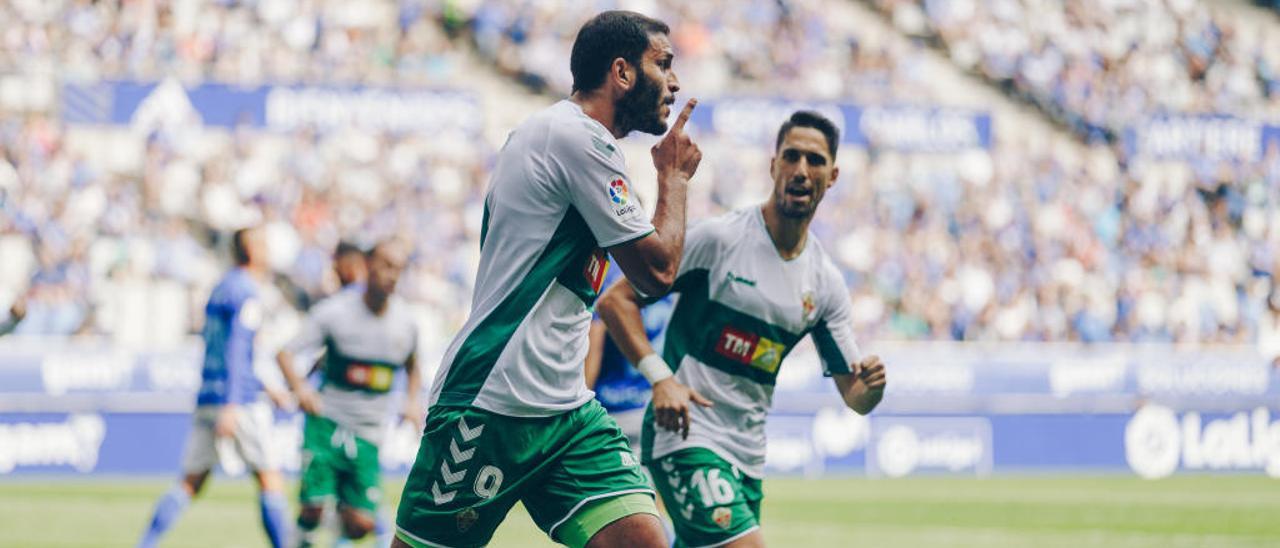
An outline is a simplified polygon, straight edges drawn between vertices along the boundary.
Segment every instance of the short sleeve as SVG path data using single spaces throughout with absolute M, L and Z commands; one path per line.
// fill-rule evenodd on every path
M 296 357 L 305 359 L 309 361 L 319 356 L 324 348 L 326 333 L 324 318 L 327 307 L 328 301 L 323 301 L 311 309 L 304 319 L 300 330 L 290 342 L 287 347 L 288 351 Z
M 818 350 L 823 369 L 825 375 L 852 373 L 852 364 L 861 358 L 861 352 L 855 340 L 852 316 L 852 306 L 850 296 L 834 266 L 826 265 L 821 285 L 822 301 L 819 320 L 811 332 L 814 344 Z
M 605 133 L 598 134 L 575 123 L 564 127 L 555 128 L 551 133 L 547 153 L 550 172 L 563 186 L 563 194 L 585 221 L 600 247 L 606 248 L 630 242 L 650 234 L 653 229 L 622 165 L 622 153 Z

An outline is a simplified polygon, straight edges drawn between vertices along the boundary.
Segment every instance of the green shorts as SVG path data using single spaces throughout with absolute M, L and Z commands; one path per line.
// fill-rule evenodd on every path
M 711 451 L 700 447 L 679 450 L 656 460 L 648 467 L 673 523 L 677 538 L 676 547 L 717 546 L 744 536 L 759 527 L 762 495 L 762 480 L 747 476 L 734 466 Z
M 632 505 L 623 515 L 657 512 L 652 500 L 653 490 L 622 432 L 595 400 L 577 409 L 548 418 L 509 417 L 470 407 L 432 407 L 417 458 L 407 481 L 397 514 L 397 537 L 412 546 L 483 546 L 488 542 L 515 502 L 522 502 L 535 523 L 555 541 L 576 543 L 563 525 L 606 500 L 629 494 L 643 493 L 646 504 Z
M 351 430 L 344 428 L 327 418 L 308 415 L 305 419 L 301 471 L 300 502 L 304 505 L 316 505 L 335 498 L 339 504 L 369 512 L 375 511 L 381 498 L 379 454 L 377 446 L 368 440 L 355 436 Z

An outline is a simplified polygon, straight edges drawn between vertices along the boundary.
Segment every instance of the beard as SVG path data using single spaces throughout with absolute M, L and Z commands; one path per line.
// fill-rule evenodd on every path
M 637 71 L 638 77 L 637 85 L 620 99 L 616 105 L 616 122 L 624 135 L 634 130 L 659 136 L 667 131 L 667 121 L 660 116 L 660 112 L 662 104 L 674 101 L 663 101 L 660 87 L 642 71 Z

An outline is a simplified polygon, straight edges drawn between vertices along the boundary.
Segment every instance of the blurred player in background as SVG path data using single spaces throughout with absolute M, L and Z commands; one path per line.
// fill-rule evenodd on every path
M 367 260 L 364 252 L 354 244 L 342 240 L 336 247 L 333 258 L 333 268 L 338 280 L 341 289 L 361 289 L 367 277 Z
M 270 275 L 264 234 L 260 228 L 247 228 L 234 232 L 232 248 L 236 266 L 214 288 L 205 309 L 206 317 L 203 333 L 205 354 L 193 425 L 185 452 L 182 480 L 159 500 L 148 528 L 138 545 L 145 547 L 154 546 L 177 519 L 193 497 L 199 494 L 215 463 L 219 461 L 219 445 L 229 444 L 252 471 L 258 486 L 262 522 L 272 547 L 282 547 L 289 531 L 282 480 L 268 445 L 269 430 L 273 422 L 272 411 L 262 397 L 264 393 L 279 405 L 284 395 L 266 392 L 253 367 L 256 334 L 264 319 L 264 310 L 260 297 Z
M 572 96 L 534 115 L 512 133 L 498 156 L 486 197 L 481 232 L 481 256 L 470 317 L 451 345 L 433 383 L 425 433 L 402 498 L 397 519 L 399 546 L 484 545 L 515 503 L 521 500 L 536 524 L 554 540 L 572 546 L 667 546 L 650 486 L 618 428 L 584 385 L 583 369 L 594 302 L 608 268 L 605 247 L 637 286 L 649 293 L 665 293 L 677 272 L 683 246 L 687 184 L 702 156 L 683 129 L 696 102 L 689 101 L 665 137 L 651 150 L 658 178 L 658 199 L 651 224 L 631 190 L 618 140 L 634 130 L 661 135 L 680 84 L 672 70 L 673 51 L 667 24 L 632 12 L 609 11 L 595 16 L 580 29 L 571 51 Z
M 613 284 L 600 299 L 598 311 L 621 350 L 654 385 L 649 419 L 644 423 L 643 458 L 674 522 L 678 546 L 763 546 L 759 525 L 765 450 L 765 423 L 776 377 L 784 357 L 806 335 L 813 335 L 825 373 L 831 377 L 847 406 L 861 414 L 869 413 L 881 399 L 885 383 L 885 369 L 876 356 L 861 358 L 854 337 L 849 294 L 835 265 L 808 228 L 818 204 L 838 176 L 835 159 L 839 131 L 832 122 L 818 114 L 804 111 L 793 114 L 779 131 L 771 171 L 775 189 L 764 205 L 736 211 L 703 222 L 691 228 L 674 291 L 678 296 L 660 357 L 651 346 L 640 311 L 644 299 L 627 283 Z
M 341 520 L 343 537 L 358 540 L 374 530 L 382 547 L 390 543 L 390 527 L 377 510 L 381 499 L 379 449 L 389 418 L 392 382 L 397 370 L 404 369 L 407 377 L 402 417 L 421 425 L 421 407 L 417 398 L 421 385 L 415 354 L 418 332 L 407 305 L 394 292 L 408 255 L 405 245 L 393 240 L 377 244 L 366 256 L 368 278 L 363 290 L 344 290 L 318 303 L 310 312 L 300 333 L 277 357 L 279 366 L 306 416 L 303 440 L 300 500 L 302 506 L 298 518 L 299 546 L 313 546 L 327 502 L 334 501 Z M 295 355 L 311 356 L 323 351 L 321 365 L 323 380 L 318 394 L 296 370 Z

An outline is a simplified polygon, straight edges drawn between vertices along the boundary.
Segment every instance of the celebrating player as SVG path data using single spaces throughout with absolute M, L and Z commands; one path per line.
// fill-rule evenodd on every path
M 770 406 L 774 383 L 784 357 L 805 334 L 812 334 L 826 374 L 831 375 L 846 405 L 859 413 L 868 414 L 880 401 L 886 381 L 884 366 L 876 356 L 861 359 L 851 325 L 849 296 L 839 272 L 808 227 L 818 205 L 839 174 L 834 164 L 839 130 L 822 115 L 805 111 L 794 113 L 779 131 L 771 171 L 775 188 L 764 205 L 733 212 L 701 223 L 690 229 L 680 272 L 672 291 L 679 294 L 660 357 L 650 345 L 640 311 L 644 299 L 625 282 L 612 285 L 601 298 L 597 309 L 619 347 L 653 385 L 653 398 L 644 427 L 642 456 L 674 522 L 678 546 L 760 546 L 759 520 L 765 447 L 765 421 Z
M 250 228 L 234 232 L 232 245 L 237 267 L 228 273 L 214 289 L 205 308 L 206 318 L 203 334 L 205 349 L 201 386 L 198 394 L 193 426 L 187 443 L 182 480 L 159 500 L 150 524 L 139 545 L 145 547 L 154 546 L 176 520 L 192 498 L 199 493 L 218 457 L 217 446 L 227 440 L 252 471 L 259 487 L 262 522 L 272 546 L 279 548 L 289 534 L 282 480 L 267 445 L 272 418 L 271 408 L 261 399 L 265 389 L 253 370 L 255 335 L 265 316 L 259 292 L 269 276 L 265 238 L 260 229 Z
M 666 546 L 651 489 L 620 431 L 584 385 L 583 370 L 591 313 L 608 265 L 605 247 L 636 286 L 651 294 L 665 293 L 676 276 L 683 247 L 686 187 L 701 160 L 700 152 L 683 130 L 695 103 L 691 99 L 663 139 L 651 150 L 658 177 L 658 200 L 651 225 L 633 194 L 617 140 L 636 130 L 661 135 L 679 84 L 672 70 L 673 53 L 667 24 L 632 12 L 612 11 L 596 15 L 580 29 L 571 51 L 572 96 L 534 115 L 512 133 L 499 155 L 485 201 L 481 235 L 481 256 L 470 317 L 451 345 L 433 383 L 425 433 L 397 514 L 398 546 L 476 546 L 486 544 L 511 507 L 521 500 L 536 524 L 554 540 L 572 546 Z
M 406 304 L 393 294 L 406 260 L 407 250 L 395 240 L 376 245 L 366 256 L 368 277 L 363 290 L 344 290 L 315 305 L 297 338 L 277 356 L 278 364 L 306 417 L 303 442 L 300 499 L 302 505 L 298 519 L 299 546 L 312 546 L 327 502 L 336 498 L 344 538 L 359 539 L 372 531 L 389 534 L 389 528 L 379 521 L 377 511 L 380 496 L 378 448 L 384 433 L 389 411 L 390 392 L 395 371 L 403 367 L 407 374 L 405 406 L 402 416 L 416 422 L 421 421 L 417 396 L 420 386 L 415 354 L 418 333 Z M 318 395 L 295 368 L 295 355 L 312 356 L 322 351 L 322 384 Z

